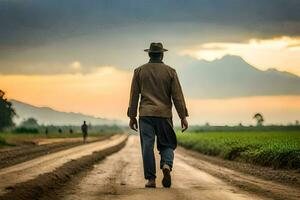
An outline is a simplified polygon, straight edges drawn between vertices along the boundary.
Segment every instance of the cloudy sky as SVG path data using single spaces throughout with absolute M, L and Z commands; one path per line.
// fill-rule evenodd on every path
M 97 116 L 126 120 L 129 87 L 133 69 L 147 61 L 147 55 L 142 51 L 153 41 L 161 41 L 169 50 L 165 56 L 165 62 L 175 68 L 179 73 L 191 115 L 189 120 L 195 124 L 201 124 L 208 121 L 212 124 L 221 124 L 254 123 L 251 118 L 255 112 L 263 112 L 268 123 L 288 123 L 300 118 L 300 86 L 299 82 L 300 70 L 300 1 L 296 0 L 183 0 L 143 0 L 89 0 L 0 0 L 0 88 L 7 92 L 8 97 L 40 106 L 49 106 L 58 110 L 80 112 Z M 198 74 L 201 79 L 196 82 Z

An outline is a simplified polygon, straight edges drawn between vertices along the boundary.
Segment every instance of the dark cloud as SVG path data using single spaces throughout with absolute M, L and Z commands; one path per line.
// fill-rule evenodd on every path
M 182 49 L 189 45 L 205 42 L 232 41 L 240 41 L 255 37 L 270 37 L 283 35 L 300 36 L 300 1 L 296 0 L 203 0 L 103 0 L 10 0 L 0 0 L 0 73 L 45 73 L 49 74 L 62 73 L 68 73 L 68 68 L 63 66 L 76 60 L 87 64 L 84 66 L 114 65 L 132 67 L 143 61 L 146 56 L 140 52 L 152 41 L 161 41 L 166 43 L 171 50 L 169 54 L 175 55 L 175 50 Z M 63 63 L 61 67 L 53 67 L 50 63 Z
M 300 29 L 299 23 L 300 19 L 300 1 L 296 0 L 253 0 L 249 1 L 241 0 L 199 0 L 201 1 L 187 0 L 183 1 L 179 0 L 147 0 L 143 1 L 137 0 L 100 0 L 92 0 L 88 1 L 78 0 L 34 0 L 20 1 L 2 0 L 0 3 L 0 22 L 1 26 L 0 33 L 0 45 L 7 45 L 14 44 L 16 45 L 41 43 L 56 39 L 74 36 L 97 30 L 112 28 L 116 26 L 124 26 L 132 24 L 155 23 L 177 22 L 202 23 L 210 23 L 242 28 L 248 30 L 255 28 L 256 32 L 261 32 L 267 34 L 278 34 L 299 35 Z

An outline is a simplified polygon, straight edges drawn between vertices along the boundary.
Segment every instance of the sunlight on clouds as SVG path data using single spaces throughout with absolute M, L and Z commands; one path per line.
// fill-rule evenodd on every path
M 300 37 L 290 37 L 284 36 L 284 37 L 269 39 L 252 39 L 245 43 L 207 43 L 184 50 L 180 52 L 180 55 L 187 55 L 191 56 L 200 60 L 212 61 L 221 58 L 226 55 L 233 55 L 240 56 L 244 59 L 250 64 L 260 69 L 265 70 L 269 68 L 275 68 L 284 71 L 288 71 L 300 75 Z
M 71 63 L 71 67 L 75 70 L 79 70 L 81 67 L 81 63 L 79 61 L 75 61 Z

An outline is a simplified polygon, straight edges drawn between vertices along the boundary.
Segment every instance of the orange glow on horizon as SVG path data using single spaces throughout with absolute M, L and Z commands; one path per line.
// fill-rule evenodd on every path
M 79 112 L 92 115 L 110 118 L 114 118 L 119 115 L 123 107 L 128 104 L 129 90 L 131 79 L 131 73 L 129 72 L 118 70 L 112 67 L 101 67 L 97 72 L 84 75 L 80 74 L 68 75 L 47 75 L 41 76 L 37 75 L 25 76 L 27 75 L 0 76 L 0 84 L 2 89 L 7 93 L 7 97 L 38 106 L 47 106 L 62 111 L 71 112 Z
M 14 99 L 37 106 L 46 106 L 60 111 L 71 112 L 78 112 L 95 116 L 114 119 L 127 120 L 126 112 L 127 110 L 130 86 L 132 76 L 132 72 L 119 70 L 113 67 L 102 67 L 93 73 L 87 74 L 51 75 L 5 75 L 7 76 L 0 75 L 0 83 L 1 87 L 7 94 L 8 98 Z M 206 122 L 213 124 L 226 124 L 233 125 L 241 122 L 245 124 L 254 124 L 252 117 L 255 112 L 260 112 L 266 117 L 266 123 L 290 123 L 300 119 L 300 96 L 258 96 L 256 97 L 245 97 L 225 99 L 191 99 L 187 97 L 186 99 L 190 115 L 189 120 L 191 124 L 203 124 Z M 175 112 L 174 114 L 175 118 L 174 123 L 179 122 Z
M 205 100 L 195 99 L 189 99 L 187 102 L 190 109 L 190 114 L 193 119 L 201 120 L 202 123 L 207 122 L 222 124 L 225 120 L 229 124 L 234 124 L 236 125 L 241 122 L 246 124 L 250 124 L 254 123 L 252 116 L 257 112 L 259 112 L 266 116 L 266 123 L 270 124 L 271 123 L 281 124 L 294 123 L 295 121 L 300 119 L 300 96 L 255 96 L 253 97 L 245 97 L 225 99 L 209 99 Z

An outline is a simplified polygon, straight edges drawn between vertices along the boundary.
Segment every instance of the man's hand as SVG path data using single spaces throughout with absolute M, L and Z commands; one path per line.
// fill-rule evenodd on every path
M 186 118 L 182 118 L 184 119 L 181 119 L 181 122 L 182 132 L 186 131 L 188 128 L 188 123 Z
M 137 119 L 135 118 L 130 118 L 129 126 L 132 130 L 137 131 L 138 131 L 137 128 L 138 130 L 138 126 Z

